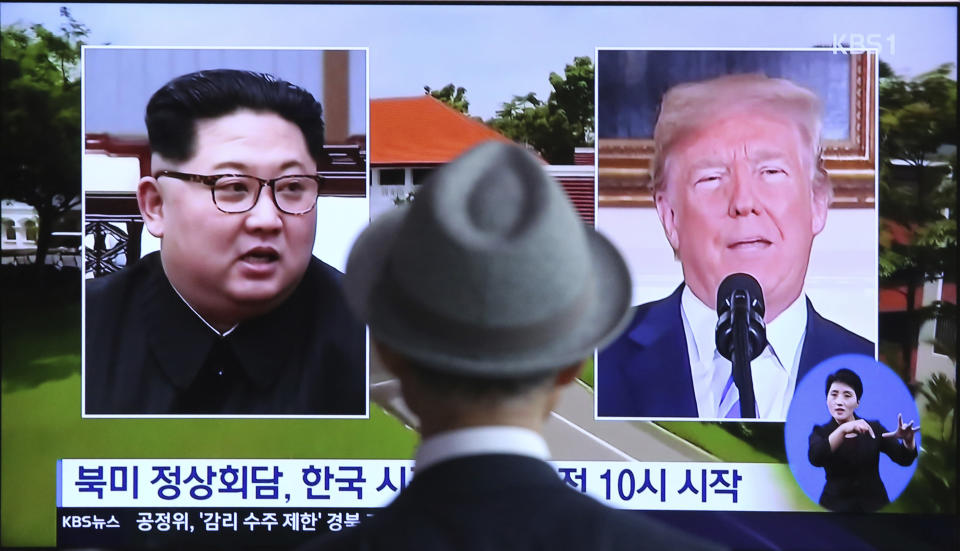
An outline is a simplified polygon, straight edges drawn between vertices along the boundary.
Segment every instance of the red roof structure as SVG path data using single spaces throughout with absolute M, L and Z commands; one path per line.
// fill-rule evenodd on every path
M 430 165 L 447 163 L 470 148 L 482 142 L 494 140 L 509 143 L 513 142 L 483 123 L 464 115 L 429 95 L 401 98 L 371 99 L 370 104 L 370 161 L 372 166 L 383 165 L 401 166 L 406 165 Z
M 371 99 L 370 104 L 370 162 L 372 167 L 379 168 L 425 167 L 445 164 L 476 145 L 487 141 L 514 142 L 478 120 L 465 115 L 429 95 L 401 98 Z M 579 157 L 584 166 L 567 165 L 557 166 L 547 164 L 534 150 L 529 149 L 544 165 L 547 171 L 561 184 L 573 203 L 581 219 L 588 225 L 594 225 L 594 176 L 592 150 Z

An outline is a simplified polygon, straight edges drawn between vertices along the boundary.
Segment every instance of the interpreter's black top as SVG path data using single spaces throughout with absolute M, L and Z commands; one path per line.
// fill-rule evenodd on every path
M 179 298 L 163 271 L 159 253 L 152 253 L 118 273 L 86 281 L 85 364 L 84 368 L 85 412 L 89 414 L 114 414 L 361 415 L 366 414 L 365 330 L 350 314 L 340 290 L 340 272 L 313 257 L 300 284 L 284 303 L 262 316 L 244 321 L 225 337 L 219 337 Z
M 889 503 L 889 498 L 879 474 L 879 453 L 884 452 L 895 462 L 904 466 L 910 465 L 917 456 L 916 447 L 909 449 L 896 438 L 884 438 L 880 436 L 887 431 L 882 424 L 874 420 L 868 421 L 876 438 L 871 437 L 869 433 L 862 433 L 853 438 L 845 438 L 836 450 L 831 451 L 828 437 L 839 425 L 833 418 L 828 424 L 814 426 L 809 438 L 809 460 L 812 465 L 825 468 L 826 474 L 826 483 L 819 502 L 824 507 L 835 511 L 854 512 L 867 512 L 874 511 Z

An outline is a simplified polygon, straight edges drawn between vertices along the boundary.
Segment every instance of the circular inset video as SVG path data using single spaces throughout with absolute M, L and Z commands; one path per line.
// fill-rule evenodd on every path
M 866 512 L 878 510 L 896 499 L 907 486 L 916 469 L 920 440 L 918 409 L 908 389 L 898 375 L 885 365 L 863 355 L 842 355 L 827 360 L 816 366 L 799 382 L 786 419 L 784 433 L 788 463 L 799 485 L 812 500 L 833 511 Z

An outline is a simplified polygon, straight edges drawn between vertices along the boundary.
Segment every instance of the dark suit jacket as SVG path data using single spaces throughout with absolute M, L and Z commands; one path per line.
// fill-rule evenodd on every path
M 697 417 L 698 413 L 681 310 L 682 285 L 667 298 L 638 306 L 630 324 L 624 333 L 599 354 L 597 366 L 597 387 L 598 415 L 616 417 Z M 869 341 L 820 316 L 807 299 L 807 317 L 806 332 L 799 363 L 798 381 L 817 364 L 836 355 L 852 353 L 874 356 L 874 345 Z
M 518 455 L 492 454 L 452 459 L 430 467 L 417 475 L 391 504 L 355 528 L 346 530 L 330 538 L 312 542 L 302 549 L 366 551 L 379 550 L 482 551 L 537 550 L 628 550 L 657 549 L 686 550 L 716 548 L 648 518 L 639 513 L 611 509 L 567 486 L 550 465 L 537 459 Z
M 151 253 L 120 272 L 86 282 L 85 408 L 88 414 L 364 414 L 366 410 L 365 327 L 352 317 L 340 290 L 340 272 L 314 257 L 293 294 L 274 310 L 243 322 L 226 337 L 219 337 L 196 316 L 173 289 L 162 269 L 159 253 Z
M 822 506 L 835 511 L 852 512 L 872 512 L 889 503 L 889 498 L 879 474 L 879 453 L 884 452 L 895 462 L 904 466 L 910 465 L 917 456 L 917 449 L 907 449 L 898 439 L 881 437 L 887 430 L 877 421 L 868 421 L 876 438 L 866 434 L 859 434 L 855 438 L 845 439 L 836 450 L 831 452 L 828 437 L 839 426 L 835 419 L 826 424 L 813 427 L 809 439 L 808 459 L 813 466 L 824 467 L 826 474 L 826 483 L 819 502 Z

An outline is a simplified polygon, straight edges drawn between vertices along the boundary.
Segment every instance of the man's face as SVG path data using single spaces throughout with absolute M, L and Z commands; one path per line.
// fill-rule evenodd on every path
M 263 188 L 256 206 L 244 213 L 223 213 L 214 205 L 209 187 L 199 183 L 164 176 L 152 182 L 158 187 L 160 205 L 153 220 L 145 216 L 150 232 L 162 238 L 161 253 L 166 274 L 177 289 L 210 322 L 229 326 L 247 317 L 269 311 L 289 296 L 302 278 L 310 259 L 316 228 L 316 209 L 304 215 L 285 214 L 276 208 L 270 188 Z M 196 154 L 186 162 L 172 164 L 154 156 L 154 172 L 165 169 L 202 175 L 240 173 L 267 179 L 289 174 L 314 174 L 317 168 L 298 126 L 273 113 L 239 110 L 222 117 L 196 121 Z
M 740 113 L 715 118 L 681 139 L 671 148 L 665 163 L 665 189 L 656 197 L 657 209 L 666 234 L 682 264 L 685 282 L 699 299 L 715 309 L 718 286 L 727 275 L 739 272 L 749 273 L 759 281 L 764 293 L 767 321 L 772 320 L 799 296 L 803 285 L 813 238 L 824 228 L 828 199 L 825 192 L 814 193 L 812 187 L 811 153 L 803 145 L 796 126 L 776 116 Z

